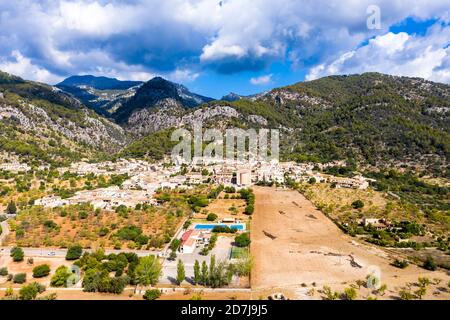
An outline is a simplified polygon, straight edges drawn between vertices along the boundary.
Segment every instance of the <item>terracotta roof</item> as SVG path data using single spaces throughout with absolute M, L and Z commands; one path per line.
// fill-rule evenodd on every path
M 182 235 L 181 239 L 182 243 L 183 245 L 190 237 L 193 231 L 194 230 L 190 230 L 186 232 Z

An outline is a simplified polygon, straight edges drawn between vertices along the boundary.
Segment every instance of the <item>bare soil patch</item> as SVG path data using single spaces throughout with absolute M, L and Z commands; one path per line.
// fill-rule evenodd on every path
M 390 254 L 377 247 L 367 244 L 358 242 L 353 238 L 342 233 L 323 213 L 318 210 L 300 192 L 289 190 L 280 190 L 264 187 L 253 187 L 256 197 L 255 212 L 252 219 L 251 246 L 251 252 L 254 257 L 255 263 L 252 273 L 251 282 L 252 289 L 261 292 L 270 291 L 276 288 L 290 289 L 291 295 L 295 288 L 314 285 L 320 289 L 323 285 L 338 286 L 347 286 L 357 280 L 363 280 L 375 269 L 380 271 L 382 283 L 386 283 L 393 290 L 398 290 L 408 282 L 417 281 L 418 277 L 440 278 L 445 285 L 450 279 L 449 275 L 442 271 L 430 272 L 411 264 L 407 269 L 399 269 L 389 265 L 392 261 Z M 281 215 L 280 210 L 286 213 Z

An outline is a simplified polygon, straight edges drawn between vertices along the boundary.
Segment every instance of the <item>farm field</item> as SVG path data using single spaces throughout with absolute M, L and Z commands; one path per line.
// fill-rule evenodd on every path
M 418 277 L 436 278 L 447 284 L 450 278 L 445 272 L 438 271 L 432 272 L 425 270 L 414 265 L 410 265 L 405 269 L 399 269 L 390 265 L 392 259 L 387 252 L 368 244 L 359 243 L 353 238 L 344 234 L 322 213 L 314 207 L 312 203 L 297 191 L 260 187 L 254 187 L 256 198 L 255 212 L 252 221 L 252 236 L 251 250 L 255 263 L 252 273 L 251 281 L 252 289 L 256 292 L 272 291 L 276 289 L 285 290 L 299 298 L 298 290 L 305 288 L 321 288 L 325 285 L 338 288 L 349 285 L 358 280 L 363 280 L 375 270 L 379 270 L 381 277 L 381 283 L 386 284 L 393 296 L 407 283 L 417 281 Z M 440 297 L 450 297 L 447 291 L 439 294 Z

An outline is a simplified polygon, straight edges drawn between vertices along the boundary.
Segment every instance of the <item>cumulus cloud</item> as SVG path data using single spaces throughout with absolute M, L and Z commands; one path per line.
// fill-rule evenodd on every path
M 273 74 L 270 74 L 261 76 L 257 77 L 254 77 L 250 79 L 250 83 L 254 85 L 266 85 L 271 83 Z
M 58 82 L 63 79 L 56 75 L 52 74 L 48 71 L 38 66 L 32 64 L 30 59 L 26 58 L 18 51 L 13 51 L 9 60 L 4 59 L 0 59 L 0 70 L 22 77 L 28 80 L 32 80 L 45 83 L 54 83 Z
M 58 77 L 72 74 L 105 72 L 120 77 L 144 78 L 155 74 L 192 81 L 207 67 L 225 75 L 246 71 L 262 72 L 274 62 L 287 62 L 295 68 L 303 68 L 313 61 L 327 69 L 329 64 L 351 51 L 368 38 L 385 34 L 389 26 L 410 17 L 425 19 L 448 16 L 448 0 L 410 0 L 406 6 L 403 0 L 365 0 L 357 1 L 323 0 L 308 1 L 286 0 L 221 0 L 142 0 L 138 1 L 100 0 L 18 0 L 0 2 L 0 54 L 4 64 L 18 63 L 12 52 L 17 51 L 35 67 Z M 366 24 L 366 8 L 373 4 L 380 6 L 383 30 L 368 30 Z M 397 43 L 385 38 L 378 41 L 389 41 L 392 56 L 405 50 Z M 436 70 L 443 78 L 448 71 L 442 67 Z M 409 45 L 412 39 L 406 39 L 405 45 Z M 29 78 L 34 75 L 31 67 Z
M 351 74 L 376 71 L 389 74 L 424 78 L 429 80 L 450 83 L 450 48 L 448 42 L 450 38 L 450 26 L 438 21 L 424 36 L 412 35 L 402 32 L 395 34 L 391 32 L 384 35 L 373 38 L 366 45 L 354 50 L 343 53 L 340 57 L 332 61 L 320 64 L 311 69 L 305 79 L 310 80 L 329 75 L 342 74 Z

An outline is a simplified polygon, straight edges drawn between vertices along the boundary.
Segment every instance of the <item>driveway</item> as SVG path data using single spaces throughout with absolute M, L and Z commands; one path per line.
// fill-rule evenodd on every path
M 178 260 L 182 260 L 185 266 L 185 270 L 186 278 L 193 278 L 194 274 L 194 268 L 195 260 L 198 260 L 201 265 L 204 260 L 209 266 L 210 259 L 212 255 L 216 255 L 216 261 L 228 260 L 230 256 L 231 245 L 233 241 L 232 237 L 219 236 L 216 245 L 213 250 L 211 250 L 210 254 L 206 256 L 200 255 L 201 248 L 196 248 L 194 252 L 189 254 L 183 253 L 178 253 L 176 261 L 170 261 L 166 259 L 163 264 L 163 275 L 160 280 L 160 283 L 165 284 L 173 284 L 176 278 L 177 272 L 177 264 Z

